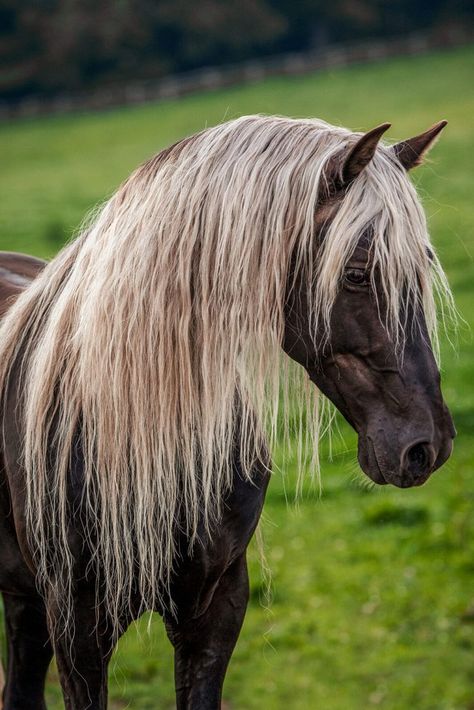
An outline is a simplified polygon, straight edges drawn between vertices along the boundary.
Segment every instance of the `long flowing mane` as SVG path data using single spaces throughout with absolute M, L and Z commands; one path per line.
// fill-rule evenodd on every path
M 422 301 L 432 335 L 436 334 L 433 279 L 445 283 L 436 258 L 432 264 L 426 255 L 429 242 L 424 215 L 414 188 L 387 147 L 380 145 L 372 162 L 348 190 L 322 244 L 315 250 L 315 213 L 324 183 L 326 164 L 358 135 L 316 120 L 248 116 L 211 128 L 179 143 L 140 166 L 14 304 L 0 330 L 0 385 L 5 392 L 13 370 L 20 373 L 27 524 L 40 582 L 64 602 L 70 593 L 73 561 L 68 542 L 68 496 L 71 459 L 79 439 L 84 463 L 84 496 L 88 541 L 105 578 L 100 597 L 115 620 L 129 601 L 136 569 L 144 608 L 166 602 L 176 551 L 177 532 L 185 531 L 192 545 L 202 530 L 211 530 L 231 481 L 232 454 L 237 445 L 245 476 L 264 441 L 264 430 L 274 434 L 281 397 L 281 345 L 291 259 L 298 266 L 311 301 L 314 324 L 328 328 L 331 308 L 340 285 L 342 269 L 368 224 L 372 226 L 373 267 L 383 274 L 388 326 L 396 341 L 404 331 L 400 297 Z M 316 450 L 319 420 L 307 416 L 307 432 L 299 431 Z M 299 386 L 285 374 L 285 387 Z

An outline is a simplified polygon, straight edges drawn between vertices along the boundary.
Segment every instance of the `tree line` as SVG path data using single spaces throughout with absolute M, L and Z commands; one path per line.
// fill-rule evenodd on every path
M 333 43 L 401 35 L 426 29 L 441 30 L 449 26 L 461 25 L 472 20 L 472 5 L 466 0 L 318 0 L 0 0 L 0 94 L 3 99 L 13 100 L 32 95 L 53 95 L 66 92 L 75 92 L 125 81 L 155 79 L 165 75 L 207 66 L 215 66 L 285 52 L 318 49 Z

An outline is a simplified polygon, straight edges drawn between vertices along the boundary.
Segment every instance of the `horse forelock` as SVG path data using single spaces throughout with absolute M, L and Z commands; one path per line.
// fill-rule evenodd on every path
M 434 334 L 433 267 L 426 258 L 429 241 L 424 216 L 414 189 L 387 147 L 380 146 L 373 160 L 331 212 L 321 199 L 326 183 L 325 168 L 338 152 L 356 139 L 353 133 L 319 121 L 250 116 L 213 127 L 174 145 L 140 166 L 83 230 L 78 239 L 59 254 L 11 309 L 0 330 L 1 356 L 0 380 L 4 385 L 25 333 L 35 333 L 23 346 L 24 460 L 27 485 L 27 518 L 40 578 L 66 600 L 73 562 L 68 551 L 67 514 L 67 484 L 72 445 L 80 420 L 86 505 L 93 511 L 94 529 L 87 532 L 104 576 L 103 600 L 114 620 L 131 598 L 136 568 L 144 607 L 153 608 L 166 600 L 175 557 L 178 526 L 194 541 L 201 520 L 211 532 L 232 478 L 231 462 L 237 427 L 244 474 L 251 476 L 251 465 L 263 443 L 265 429 L 274 439 L 279 408 L 292 408 L 295 400 L 316 414 L 308 420 L 308 448 L 316 458 L 320 425 L 315 388 L 308 389 L 298 367 L 289 366 L 283 379 L 280 348 L 284 324 L 284 302 L 291 259 L 301 268 L 312 305 L 315 333 L 319 322 L 327 328 L 344 266 L 369 223 L 372 230 L 372 263 L 384 276 L 388 326 L 397 339 L 404 330 L 400 306 L 401 291 L 422 302 Z M 63 560 L 66 573 L 53 581 L 46 550 L 52 539 Z M 314 248 L 320 221 L 328 221 L 324 240 Z M 54 472 L 47 471 L 48 449 L 54 439 Z M 435 274 L 444 287 L 443 275 L 435 260 Z

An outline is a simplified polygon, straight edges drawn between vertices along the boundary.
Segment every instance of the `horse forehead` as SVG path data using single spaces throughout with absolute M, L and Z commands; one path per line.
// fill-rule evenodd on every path
M 319 242 L 323 241 L 327 232 L 341 205 L 342 196 L 325 202 L 318 206 L 315 215 L 315 227 Z M 356 246 L 349 259 L 349 263 L 357 262 L 359 264 L 369 265 L 371 258 L 371 245 L 373 237 L 373 229 L 369 225 L 361 235 Z
M 317 207 L 315 214 L 315 223 L 316 231 L 319 232 L 326 231 L 329 226 L 335 217 L 341 203 L 341 199 L 333 199 L 324 202 Z
M 351 255 L 348 261 L 348 265 L 369 266 L 371 262 L 371 251 L 370 247 L 371 243 L 371 236 L 366 232 L 360 237 L 357 245 Z

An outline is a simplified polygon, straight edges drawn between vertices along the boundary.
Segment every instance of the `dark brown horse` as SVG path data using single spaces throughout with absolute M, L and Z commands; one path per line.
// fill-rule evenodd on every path
M 353 248 L 343 254 L 342 269 L 326 326 L 322 318 L 314 332 L 311 301 L 296 245 L 289 254 L 282 314 L 284 325 L 280 345 L 338 408 L 359 435 L 359 465 L 374 482 L 406 487 L 421 485 L 450 455 L 455 430 L 440 391 L 440 378 L 429 341 L 421 299 L 412 297 L 409 287 L 400 293 L 403 336 L 397 349 L 396 336 L 388 324 L 390 297 L 374 244 L 378 237 L 372 219 L 360 233 Z M 84 430 L 79 423 L 68 464 L 67 505 L 68 546 L 72 557 L 72 594 L 73 634 L 55 633 L 62 606 L 53 589 L 38 578 L 39 555 L 25 505 L 26 469 L 23 455 L 27 400 L 23 395 L 22 364 L 28 363 L 21 351 L 15 352 L 3 394 L 3 457 L 0 475 L 0 587 L 3 592 L 8 649 L 8 662 L 3 699 L 5 710 L 41 710 L 44 706 L 44 681 L 49 664 L 55 652 L 67 710 L 105 710 L 107 702 L 107 666 L 117 638 L 117 621 L 102 604 L 100 593 L 107 579 L 100 559 L 90 564 L 100 547 L 90 534 L 95 530 L 83 494 L 86 484 Z M 231 484 L 225 489 L 224 502 L 210 528 L 203 517 L 197 522 L 197 535 L 192 545 L 184 522 L 175 528 L 174 563 L 169 586 L 173 609 L 160 601 L 153 607 L 163 615 L 169 637 L 174 646 L 177 705 L 180 710 L 215 710 L 219 708 L 225 672 L 242 625 L 248 599 L 246 549 L 260 516 L 270 475 L 270 461 L 260 445 L 249 474 L 241 452 L 239 432 L 244 423 L 241 409 L 234 432 Z M 386 124 L 364 135 L 341 134 L 342 146 L 325 162 L 314 209 L 314 258 L 330 247 L 331 231 L 352 194 L 351 190 L 381 150 L 380 157 L 396 177 L 418 163 L 444 124 L 439 124 L 422 135 L 391 148 L 377 146 Z M 36 289 L 34 308 L 55 278 L 55 272 L 42 271 L 45 263 L 31 257 L 4 253 L 0 255 L 0 311 L 21 314 L 22 304 L 12 305 L 31 280 Z M 121 631 L 144 610 L 139 563 L 136 562 L 128 603 L 120 608 Z M 64 289 L 82 252 L 66 252 L 63 277 L 50 303 L 66 298 Z M 187 145 L 154 160 L 153 171 L 165 160 L 177 165 Z M 45 323 L 37 322 L 33 330 L 31 319 L 26 321 L 23 348 Z M 133 549 L 141 539 L 133 526 L 125 532 Z M 262 156 L 274 138 L 274 152 L 283 149 L 274 134 L 262 148 Z M 296 125 L 304 137 L 313 130 L 308 122 Z M 55 480 L 54 455 L 46 468 L 51 481 Z M 203 260 L 203 244 L 193 252 L 193 258 Z M 58 561 L 54 549 L 47 549 L 47 560 Z M 131 186 L 126 185 L 118 204 L 126 200 Z M 49 307 L 42 311 L 44 320 L 51 319 Z M 434 255 L 419 252 L 421 261 Z M 71 288 L 71 297 L 77 301 L 77 291 Z M 211 198 L 218 201 L 216 186 Z M 144 178 L 148 185 L 151 179 L 148 171 Z M 79 247 L 85 249 L 89 235 Z M 422 269 L 416 278 L 425 278 Z

